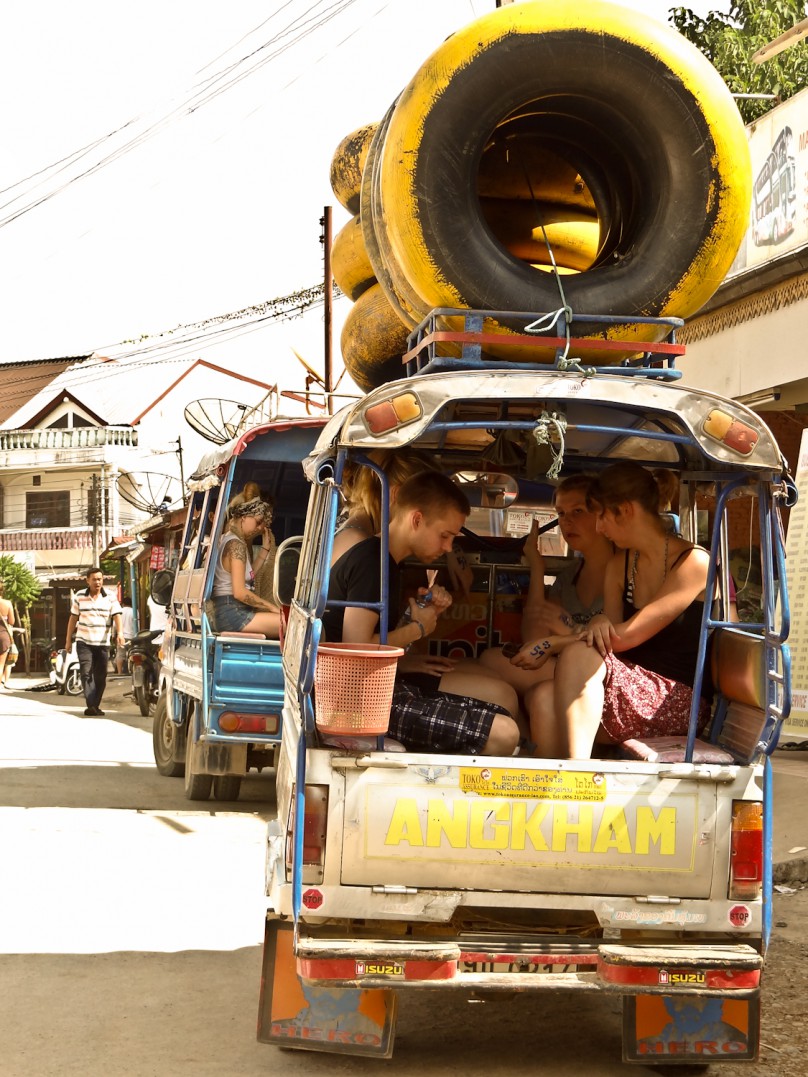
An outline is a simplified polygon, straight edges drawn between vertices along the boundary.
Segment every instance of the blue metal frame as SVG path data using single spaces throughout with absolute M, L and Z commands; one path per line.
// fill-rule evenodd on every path
M 758 501 L 761 544 L 764 610 L 762 624 L 736 625 L 732 622 L 715 619 L 711 613 L 715 592 L 721 535 L 721 526 L 714 527 L 705 593 L 701 638 L 705 640 L 710 630 L 717 627 L 737 627 L 741 629 L 760 629 L 766 644 L 766 724 L 758 747 L 767 757 L 776 747 L 782 723 L 790 712 L 791 701 L 790 682 L 790 651 L 786 643 L 790 626 L 790 610 L 785 581 L 785 555 L 780 527 L 772 527 L 772 518 L 777 512 L 776 502 L 765 494 L 764 483 L 758 482 Z M 705 647 L 698 655 L 695 674 L 685 761 L 692 762 L 697 734 L 698 716 L 707 652 Z M 743 475 L 722 485 L 717 495 L 716 518 L 722 520 L 730 493 L 748 483 L 748 476 Z M 780 604 L 781 632 L 775 632 L 775 616 L 777 599 Z M 722 714 L 711 735 L 717 737 L 723 718 Z M 777 703 L 778 687 L 782 693 L 781 706 Z M 778 571 L 775 576 L 772 549 L 775 556 Z
M 595 315 L 575 314 L 568 307 L 545 313 L 517 311 L 473 310 L 458 308 L 436 308 L 409 334 L 404 366 L 406 376 L 450 370 L 503 369 L 535 370 L 539 371 L 581 369 L 580 360 L 567 357 L 571 344 L 587 346 L 586 338 L 574 338 L 569 335 L 570 323 L 606 325 L 653 325 L 668 328 L 669 340 L 661 343 L 675 344 L 675 330 L 684 326 L 684 320 L 674 317 L 640 317 L 628 315 Z M 472 340 L 462 341 L 461 357 L 437 355 L 437 341 L 428 341 L 423 355 L 421 349 L 424 341 L 437 330 L 437 319 L 442 317 L 463 318 L 463 333 L 471 337 L 482 334 L 485 318 L 500 321 L 524 320 L 527 324 L 523 333 L 534 338 L 537 346 L 542 345 L 541 334 L 556 329 L 556 338 L 564 338 L 565 344 L 556 346 L 554 364 L 493 360 L 483 360 L 482 343 Z M 680 379 L 683 373 L 675 368 L 675 355 L 655 347 L 653 342 L 614 341 L 614 351 L 625 351 L 636 344 L 635 352 L 642 352 L 643 360 L 626 360 L 607 366 L 586 366 L 586 372 L 611 375 L 628 372 L 632 375 L 670 381 Z M 500 346 L 524 345 L 524 341 L 513 341 L 503 334 Z M 666 363 L 665 367 L 641 365 L 655 358 Z M 542 330 L 531 333 L 531 325 L 548 319 Z
M 764 762 L 763 785 L 763 867 L 762 890 L 762 936 L 764 951 L 768 948 L 772 928 L 773 912 L 773 799 L 774 795 L 773 784 L 773 770 L 770 755 L 766 754 Z
M 305 792 L 307 737 L 315 728 L 312 697 L 317 655 L 322 628 L 321 618 L 328 600 L 328 583 L 331 572 L 322 572 L 319 581 L 315 612 L 316 618 L 309 625 L 305 649 L 308 661 L 302 667 L 297 689 L 301 719 L 297 749 L 294 808 L 295 824 L 292 854 L 292 906 L 296 944 L 302 898 L 303 852 L 304 827 L 297 822 L 305 817 Z M 379 613 L 381 643 L 387 642 L 387 628 L 383 614 L 388 604 L 388 576 L 384 569 L 388 556 L 389 506 L 389 489 L 386 475 L 381 468 L 365 456 L 357 456 L 356 460 L 375 471 L 382 485 L 381 562 L 380 601 L 376 603 L 349 603 L 353 607 L 373 609 Z M 330 566 L 337 515 L 337 487 L 341 481 L 345 460 L 344 449 L 338 455 L 333 467 L 333 478 L 326 474 L 330 460 L 324 459 L 315 466 L 316 482 L 320 485 L 331 482 L 333 486 L 328 512 L 329 517 L 326 529 L 328 537 L 324 554 L 319 563 L 323 566 Z M 348 602 L 332 601 L 331 606 L 348 607 Z M 377 747 L 383 748 L 383 736 L 377 739 Z

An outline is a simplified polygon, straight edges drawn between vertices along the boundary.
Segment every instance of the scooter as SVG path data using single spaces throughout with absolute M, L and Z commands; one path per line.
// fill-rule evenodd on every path
M 131 673 L 134 696 L 142 715 L 146 717 L 154 714 L 159 693 L 159 676 L 160 670 L 159 647 L 154 641 L 163 634 L 163 629 L 156 630 L 140 630 L 127 646 L 127 657 Z
M 56 640 L 53 640 L 50 656 L 51 666 L 49 673 L 50 684 L 55 687 L 59 694 L 79 695 L 82 691 L 82 686 L 79 663 L 74 640 L 70 651 L 55 648 Z

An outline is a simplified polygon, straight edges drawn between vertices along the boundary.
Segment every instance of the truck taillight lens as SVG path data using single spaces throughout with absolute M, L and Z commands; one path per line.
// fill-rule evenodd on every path
M 324 862 L 325 842 L 327 825 L 328 789 L 326 785 L 305 785 L 304 804 L 303 866 L 321 868 Z M 287 870 L 291 873 L 292 861 L 293 837 L 295 826 L 294 799 L 287 832 L 286 855 Z
M 749 900 L 759 898 L 762 891 L 763 859 L 763 826 L 762 803 L 756 802 L 734 801 L 732 814 L 731 860 L 728 898 Z
M 273 734 L 277 732 L 279 727 L 279 716 L 274 714 L 264 715 L 247 714 L 238 712 L 224 712 L 219 717 L 218 724 L 221 731 L 228 733 L 268 733 Z

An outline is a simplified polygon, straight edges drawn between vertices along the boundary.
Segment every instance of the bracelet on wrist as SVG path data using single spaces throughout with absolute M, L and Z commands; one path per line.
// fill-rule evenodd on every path
M 420 634 L 417 638 L 419 640 L 424 638 L 426 634 L 425 628 L 422 622 L 417 620 L 413 619 L 411 623 L 415 625 L 419 628 Z

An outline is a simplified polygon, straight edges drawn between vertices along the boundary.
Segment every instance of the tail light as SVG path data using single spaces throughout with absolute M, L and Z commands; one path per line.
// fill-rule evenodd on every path
M 306 785 L 304 796 L 303 866 L 322 869 L 324 862 L 325 844 L 327 825 L 328 797 L 328 787 L 324 785 Z M 287 832 L 286 855 L 287 870 L 291 873 L 292 863 L 293 837 L 295 828 L 294 807 L 296 799 L 293 799 Z
M 144 661 L 143 655 L 139 652 L 135 652 L 130 654 L 129 659 L 130 663 L 138 666 L 143 665 Z
M 218 724 L 221 731 L 228 733 L 277 733 L 279 726 L 279 718 L 277 714 L 260 715 L 226 711 L 219 716 Z
M 758 802 L 734 801 L 732 815 L 731 852 L 729 889 L 728 898 L 748 900 L 760 898 L 762 890 L 763 858 L 763 825 L 762 804 Z

